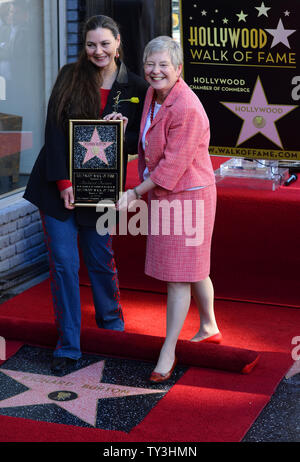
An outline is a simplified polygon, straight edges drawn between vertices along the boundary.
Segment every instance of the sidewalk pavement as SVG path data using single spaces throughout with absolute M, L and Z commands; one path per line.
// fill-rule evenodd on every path
M 260 414 L 241 442 L 300 442 L 300 373 L 297 374 L 289 378 L 283 378 L 267 405 Z

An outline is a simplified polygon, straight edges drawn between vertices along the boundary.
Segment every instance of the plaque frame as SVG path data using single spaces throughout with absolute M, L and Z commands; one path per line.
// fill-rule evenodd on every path
M 69 119 L 69 176 L 73 186 L 75 207 L 97 207 L 100 201 L 102 206 L 111 207 L 115 207 L 115 203 L 119 200 L 123 192 L 123 180 L 124 176 L 123 155 L 123 120 L 81 119 Z M 95 145 L 95 135 L 98 143 L 107 143 L 106 147 L 102 145 L 100 149 L 101 153 L 93 153 L 93 142 Z M 90 145 L 87 148 L 84 144 Z M 99 156 L 103 155 L 103 159 Z

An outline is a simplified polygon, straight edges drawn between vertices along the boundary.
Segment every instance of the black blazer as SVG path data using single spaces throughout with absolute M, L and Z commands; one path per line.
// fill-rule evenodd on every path
M 34 165 L 23 197 L 38 207 L 43 213 L 64 222 L 74 213 L 78 224 L 93 227 L 101 214 L 96 212 L 96 208 L 86 207 L 81 207 L 70 210 L 66 209 L 55 181 L 69 178 L 69 145 L 67 133 L 58 126 L 50 115 L 50 107 L 53 102 L 50 96 L 45 129 L 45 142 Z M 123 151 L 124 163 L 124 186 L 125 186 L 128 155 L 137 153 L 138 136 L 143 105 L 148 85 L 145 80 L 129 71 L 122 62 L 119 67 L 119 72 L 110 92 L 102 117 L 113 112 L 114 99 L 120 90 L 120 99 L 128 99 L 134 96 L 139 98 L 140 102 L 135 104 L 126 101 L 119 104 L 118 111 L 128 118 L 128 123 L 126 131 Z M 65 72 L 72 70 L 73 64 L 66 64 L 59 73 L 55 86 L 57 85 Z

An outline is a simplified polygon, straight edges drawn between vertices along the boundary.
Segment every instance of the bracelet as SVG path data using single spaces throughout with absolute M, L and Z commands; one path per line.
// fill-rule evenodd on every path
M 137 191 L 135 186 L 133 189 L 134 193 L 135 191 L 136 199 L 140 200 L 139 199 L 141 198 L 141 196 Z

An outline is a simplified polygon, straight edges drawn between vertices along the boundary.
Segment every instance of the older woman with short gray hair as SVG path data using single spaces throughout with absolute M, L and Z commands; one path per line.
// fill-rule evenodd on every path
M 178 338 L 190 306 L 192 292 L 199 310 L 201 323 L 199 330 L 191 340 L 195 342 L 209 342 L 220 343 L 222 337 L 217 325 L 214 313 L 214 295 L 213 286 L 209 276 L 210 270 L 210 252 L 216 205 L 216 193 L 214 173 L 208 151 L 210 134 L 208 118 L 199 99 L 181 78 L 182 66 L 182 52 L 178 43 L 169 37 L 162 36 L 154 39 L 146 46 L 144 54 L 144 67 L 145 77 L 150 85 L 146 97 L 142 116 L 138 148 L 139 158 L 138 168 L 141 183 L 131 190 L 126 191 L 117 205 L 120 210 L 131 205 L 144 194 L 148 192 L 149 220 L 145 268 L 146 275 L 167 282 L 167 322 L 166 337 L 156 366 L 150 377 L 151 382 L 163 382 L 169 379 L 172 374 L 177 362 L 175 351 Z M 173 209 L 174 213 L 167 216 L 162 213 L 158 216 L 159 232 L 151 233 L 154 208 L 163 208 L 167 205 L 167 210 Z M 167 223 L 170 232 L 166 234 L 163 229 Z

